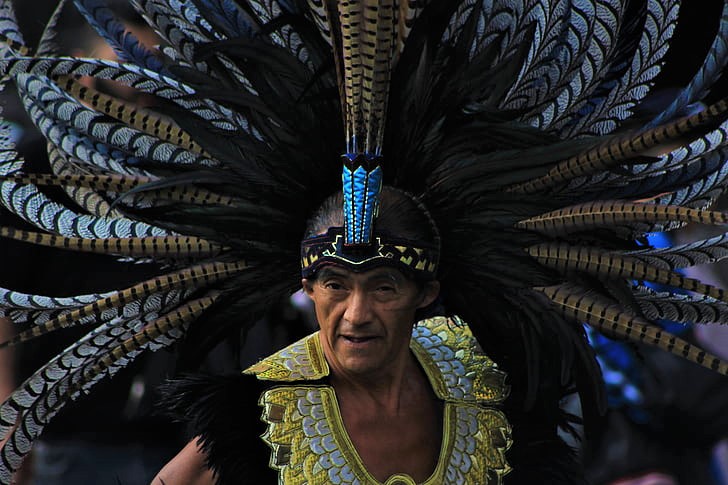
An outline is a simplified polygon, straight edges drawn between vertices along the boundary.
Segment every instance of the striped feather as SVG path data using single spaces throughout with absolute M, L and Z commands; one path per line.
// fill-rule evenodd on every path
M 221 32 L 217 30 L 204 18 L 195 4 L 190 1 L 161 2 L 157 0 L 139 2 L 138 10 L 142 11 L 145 18 L 160 36 L 172 44 L 173 48 L 162 50 L 171 58 L 177 62 L 183 60 L 182 65 L 189 66 L 214 78 L 219 78 L 220 74 L 211 69 L 207 62 L 197 60 L 199 46 L 205 43 L 225 40 L 226 36 Z M 223 76 L 233 75 L 241 85 L 250 90 L 250 83 L 234 63 L 222 54 L 214 53 L 215 57 L 222 62 L 227 72 Z
M 179 202 L 203 207 L 213 205 L 220 206 L 233 207 L 237 205 L 237 199 L 195 186 L 191 185 L 182 185 L 165 188 L 155 189 L 145 189 L 141 187 L 144 191 L 131 195 L 123 193 L 120 199 L 125 204 L 129 198 L 133 199 L 132 205 L 138 207 L 141 199 L 150 206 L 172 204 Z
M 29 54 L 30 50 L 26 47 L 24 39 L 18 26 L 12 2 L 4 1 L 0 3 L 0 58 L 8 58 L 18 54 L 23 55 Z
M 41 246 L 60 248 L 90 253 L 103 254 L 141 258 L 181 259 L 214 257 L 220 254 L 222 247 L 198 237 L 188 236 L 171 236 L 132 238 L 115 238 L 99 239 L 63 237 L 35 232 L 24 231 L 6 227 L 0 227 L 0 236 Z
M 74 0 L 75 6 L 93 28 L 113 49 L 120 60 L 124 62 L 131 62 L 148 69 L 160 72 L 166 72 L 165 66 L 157 57 L 154 52 L 150 51 L 137 39 L 135 35 L 126 29 L 122 23 L 118 21 L 104 0 Z
M 548 104 L 542 107 L 536 118 L 527 122 L 546 128 L 559 127 L 570 118 L 571 114 L 580 109 L 586 104 L 612 66 L 613 57 L 618 45 L 617 40 L 618 34 L 623 18 L 625 5 L 621 1 L 615 0 L 594 1 L 592 33 L 584 47 L 584 53 L 581 66 L 568 81 L 568 85 L 562 86 L 560 91 L 552 94 Z
M 646 151 L 690 135 L 718 121 L 723 121 L 728 114 L 728 101 L 724 99 L 717 102 L 699 113 L 635 135 L 618 136 L 601 144 L 590 150 L 557 164 L 546 174 L 533 180 L 512 186 L 509 190 L 518 193 L 532 193 L 547 190 L 581 176 L 592 174 L 615 167 L 631 158 L 643 155 Z
M 81 295 L 70 297 L 52 297 L 20 294 L 6 290 L 8 298 L 13 297 L 12 302 L 7 304 L 3 302 L 0 306 L 4 315 L 12 319 L 14 323 L 30 323 L 34 326 L 43 326 L 51 320 L 59 318 L 69 313 L 114 295 L 114 291 L 100 294 Z M 188 289 L 180 290 L 175 289 L 143 296 L 120 306 L 107 309 L 97 314 L 91 314 L 77 320 L 75 326 L 95 326 L 102 325 L 115 320 L 120 321 L 139 316 L 143 313 L 159 311 L 161 303 L 173 299 L 178 301 L 187 297 L 194 289 Z
M 118 291 L 103 299 L 50 320 L 42 325 L 33 327 L 20 333 L 15 337 L 1 344 L 0 347 L 13 346 L 59 329 L 74 326 L 78 319 L 91 315 L 97 315 L 104 311 L 120 307 L 151 293 L 157 293 L 172 289 L 180 289 L 204 286 L 230 277 L 240 272 L 246 267 L 243 262 L 227 263 L 218 263 L 214 262 L 191 266 L 181 270 L 148 280 L 123 290 Z
M 68 4 L 69 0 L 59 0 L 55 9 L 45 26 L 40 38 L 35 54 L 39 56 L 50 56 L 58 54 L 59 47 L 57 43 L 57 36 L 62 15 Z
M 709 323 L 728 324 L 728 307 L 726 303 L 703 296 L 677 294 L 666 292 L 657 292 L 645 287 L 640 287 L 635 297 L 641 311 L 645 317 L 651 320 L 666 320 L 675 322 L 694 323 L 704 324 Z
M 648 127 L 657 126 L 672 118 L 678 113 L 683 111 L 687 106 L 704 97 L 708 92 L 712 84 L 720 78 L 728 62 L 728 1 L 723 7 L 717 34 L 701 67 L 690 82 L 666 109 L 650 122 Z
M 220 78 L 219 73 L 213 71 L 207 63 L 198 59 L 198 47 L 205 42 L 216 40 L 223 40 L 225 36 L 219 33 L 204 32 L 199 25 L 191 25 L 185 20 L 179 18 L 179 12 L 172 6 L 157 0 L 139 0 L 134 3 L 136 8 L 158 35 L 172 46 L 162 46 L 161 50 L 175 65 L 193 69 L 213 78 Z M 222 55 L 215 54 L 216 57 L 242 85 L 250 89 L 250 84 L 234 63 Z M 239 113 L 228 112 L 229 114 L 237 117 L 236 121 L 245 131 L 254 132 L 243 115 Z M 196 11 L 196 7 L 191 7 Z
M 147 322 L 154 321 L 159 315 L 178 305 L 183 293 L 172 291 L 165 295 L 152 295 L 144 300 L 125 307 L 124 312 L 113 318 L 107 318 L 105 322 L 40 369 L 19 388 L 0 408 L 0 426 L 3 435 L 17 423 L 25 409 L 33 409 L 40 399 L 58 401 L 53 396 L 54 389 L 58 384 L 73 377 L 75 368 L 90 360 L 97 360 L 104 350 L 112 347 L 120 341 L 129 338 Z M 22 437 L 23 443 L 33 439 L 36 435 Z M 17 451 L 11 448 L 10 452 Z
M 647 163 L 637 163 L 619 166 L 618 171 L 604 172 L 591 176 L 579 177 L 569 182 L 563 193 L 580 194 L 587 190 L 599 198 L 647 198 L 663 192 L 679 190 L 695 181 L 695 179 L 706 175 L 711 168 L 718 170 L 725 158 L 723 154 L 728 148 L 728 138 L 727 123 L 723 122 L 720 126 L 686 144 L 682 144 L 668 153 L 652 159 Z
M 46 78 L 29 75 L 18 75 L 18 89 L 21 95 L 35 101 L 48 116 L 58 122 L 65 122 L 81 133 L 87 134 L 97 140 L 115 147 L 133 156 L 161 163 L 176 164 L 215 165 L 215 161 L 189 152 L 176 145 L 164 141 L 121 123 L 115 121 L 84 106 L 63 92 Z
M 710 285 L 705 284 L 693 278 L 688 278 L 672 272 L 643 263 L 638 259 L 629 256 L 592 247 L 574 246 L 562 243 L 543 243 L 528 247 L 526 251 L 541 264 L 547 267 L 563 273 L 580 272 L 607 279 L 618 279 L 648 281 L 702 294 L 723 301 L 728 301 L 728 293 L 723 289 Z
M 5 180 L 10 180 L 20 184 L 32 184 L 40 186 L 70 186 L 91 188 L 97 191 L 112 192 L 125 192 L 153 181 L 151 177 L 135 177 L 124 175 L 97 175 L 75 174 L 53 175 L 55 174 L 13 174 L 4 177 Z
M 0 202 L 9 210 L 18 216 L 36 227 L 45 231 L 69 237 L 89 237 L 93 238 L 159 236 L 170 235 L 169 231 L 135 220 L 124 218 L 113 218 L 79 214 L 52 200 L 40 192 L 34 185 L 21 185 L 3 180 L 0 184 Z M 5 167 L 0 166 L 0 170 Z
M 683 205 L 688 207 L 701 209 L 709 207 L 722 195 L 726 192 L 726 180 L 728 177 L 728 164 L 721 164 L 719 170 L 711 172 L 705 176 L 700 178 L 689 185 L 674 192 L 662 194 L 652 200 L 659 204 L 676 204 Z
M 600 200 L 563 208 L 520 221 L 515 226 L 520 228 L 535 231 L 552 236 L 560 235 L 602 227 L 607 227 L 629 225 L 636 223 L 677 222 L 716 225 L 728 224 L 728 216 L 725 212 L 696 210 L 676 205 L 659 205 L 618 201 L 608 201 Z
M 151 177 L 150 173 L 138 167 L 140 159 L 129 155 L 109 145 L 94 140 L 63 123 L 59 123 L 48 116 L 30 97 L 23 98 L 23 104 L 34 124 L 53 146 L 52 150 L 54 163 L 65 163 L 76 166 L 83 173 L 113 173 L 134 176 Z M 63 162 L 58 161 L 56 155 L 64 157 Z
M 178 15 L 170 7 L 157 0 L 134 0 L 133 5 L 159 37 L 165 41 L 170 46 L 166 47 L 162 46 L 162 52 L 177 64 L 183 65 L 194 68 L 201 72 L 210 73 L 209 68 L 205 62 L 195 60 L 195 44 L 204 40 L 199 32 L 189 32 L 179 27 L 177 23 L 173 21 L 171 15 Z
M 711 206 L 721 197 L 726 193 L 726 187 L 725 183 L 728 176 L 728 167 L 724 167 L 719 174 L 713 174 L 698 181 L 694 184 L 684 190 L 673 194 L 667 194 L 661 197 L 655 199 L 656 202 L 669 204 L 681 200 L 687 200 L 684 205 L 692 208 L 703 209 Z
M 170 17 L 177 25 L 187 33 L 197 32 L 199 36 L 198 39 L 217 40 L 225 39 L 223 33 L 216 30 L 203 15 L 195 3 L 191 0 L 168 0 L 167 4 L 172 13 Z
M 13 76 L 24 74 L 31 74 L 52 77 L 67 75 L 74 76 L 88 76 L 122 83 L 136 90 L 170 100 L 221 130 L 235 132 L 241 130 L 246 133 L 250 133 L 249 123 L 241 113 L 233 111 L 209 99 L 194 97 L 196 91 L 191 87 L 167 76 L 130 64 L 124 64 L 109 60 L 98 59 L 58 58 L 22 58 L 0 61 L 0 73 Z
M 629 256 L 650 265 L 664 269 L 671 270 L 718 262 L 728 257 L 728 233 L 682 245 L 671 246 L 666 248 L 652 248 L 628 252 Z
M 20 184 L 31 184 L 39 186 L 55 186 L 93 189 L 92 194 L 96 191 L 116 193 L 120 193 L 127 199 L 126 193 L 133 190 L 146 190 L 141 193 L 156 201 L 165 200 L 201 205 L 216 205 L 231 206 L 235 203 L 233 198 L 212 192 L 198 187 L 186 185 L 160 189 L 145 189 L 145 185 L 154 183 L 150 177 L 134 177 L 123 175 L 96 175 L 74 174 L 57 175 L 45 174 L 13 174 L 1 178 Z M 99 212 L 106 216 L 109 212 Z M 84 208 L 87 204 L 80 203 Z
M 139 108 L 117 98 L 107 95 L 89 87 L 83 85 L 72 77 L 64 76 L 55 80 L 61 89 L 68 93 L 78 100 L 104 114 L 157 138 L 174 144 L 194 153 L 209 158 L 211 157 L 195 142 L 192 136 L 180 127 L 171 119 L 144 108 Z
M 40 104 L 27 95 L 22 100 L 24 106 L 33 123 L 49 142 L 49 154 L 55 166 L 65 172 L 72 166 L 82 173 L 109 173 L 124 174 L 132 176 L 151 177 L 151 173 L 139 168 L 141 159 L 112 146 L 94 139 L 80 132 L 74 128 L 47 115 Z
M 49 362 L 26 381 L 0 408 L 0 432 L 5 433 L 17 420 L 21 410 L 26 409 L 68 372 L 80 366 L 85 360 L 94 358 L 98 353 L 120 341 L 127 339 L 144 326 L 145 322 L 154 321 L 159 315 L 178 305 L 180 300 L 179 293 L 162 295 L 151 305 L 140 306 L 135 313 L 122 318 L 111 319 L 87 334 Z
M 534 10 L 523 17 L 532 21 L 535 26 L 534 37 L 529 54 L 521 69 L 518 79 L 501 106 L 506 109 L 532 109 L 540 105 L 557 93 L 578 73 L 578 69 L 583 66 L 586 48 L 593 34 L 594 8 L 588 1 L 579 6 L 575 5 L 568 6 L 566 2 L 554 2 L 554 4 L 538 3 L 534 6 Z M 541 121 L 531 120 L 525 121 L 535 127 L 548 122 L 549 110 L 543 110 Z
M 200 4 L 205 15 L 210 21 L 225 38 L 234 38 L 240 36 L 253 36 L 257 30 L 255 21 L 233 1 L 229 0 L 202 0 Z M 251 2 L 250 6 L 255 9 L 259 2 Z M 263 22 L 271 21 L 272 17 Z
M 626 312 L 618 305 L 596 294 L 572 284 L 564 284 L 550 287 L 536 288 L 547 296 L 557 308 L 561 310 L 565 316 L 580 322 L 584 322 L 608 336 L 651 345 L 728 376 L 728 363 L 713 355 L 669 333 L 639 317 Z
M 167 346 L 179 338 L 189 323 L 213 304 L 218 295 L 212 294 L 185 304 L 155 319 L 152 313 L 146 317 L 141 329 L 130 335 L 128 330 L 116 335 L 110 332 L 93 332 L 90 338 L 84 339 L 82 345 L 75 345 L 52 361 L 53 365 L 42 368 L 37 375 L 28 380 L 22 390 L 31 391 L 25 396 L 11 396 L 9 403 L 14 404 L 15 421 L 5 421 L 9 416 L 3 416 L 3 421 L 11 424 L 12 433 L 2 452 L 2 461 L 8 469 L 15 470 L 28 450 L 28 446 L 40 433 L 48 422 L 69 402 L 88 392 L 93 386 L 104 378 L 112 376 L 139 356 L 143 350 L 154 347 L 159 348 Z
M 692 140 L 688 143 L 684 143 L 646 164 L 635 164 L 625 168 L 632 174 L 637 175 L 646 175 L 654 173 L 658 173 L 672 169 L 710 155 L 718 150 L 724 150 L 728 145 L 728 122 L 724 121 L 716 128 Z
M 692 188 L 707 178 L 720 174 L 724 167 L 724 161 L 728 155 L 728 145 L 725 145 L 684 162 L 675 164 L 664 170 L 654 171 L 645 171 L 638 175 L 606 173 L 586 179 L 572 181 L 564 192 L 572 194 L 584 194 L 593 199 L 632 199 L 656 201 L 672 195 L 691 193 L 690 197 L 700 197 L 700 191 L 692 192 Z M 681 204 L 691 207 L 707 207 L 707 205 L 697 206 L 690 204 L 688 198 L 683 198 Z
M 69 197 L 87 212 L 95 216 L 104 217 L 104 216 L 116 218 L 123 217 L 121 212 L 113 208 L 104 196 L 88 188 L 79 186 L 69 185 L 60 185 Z M 49 164 L 52 172 L 58 177 L 62 177 L 80 172 L 82 171 L 73 164 L 66 158 L 66 154 L 61 153 L 50 141 L 48 144 L 48 152 Z M 12 176 L 15 182 L 22 183 L 18 178 L 20 174 L 16 174 Z M 24 183 L 30 183 L 36 185 L 43 185 L 28 180 Z
M 307 0 L 308 10 L 308 14 L 318 28 L 320 33 L 324 39 L 329 45 L 333 45 L 331 25 L 332 20 L 330 20 L 331 14 L 329 11 L 326 0 Z
M 659 73 L 661 61 L 668 48 L 668 41 L 674 31 L 679 7 L 679 0 L 648 0 L 646 20 L 639 45 L 628 71 L 617 84 L 598 104 L 595 109 L 560 134 L 569 137 L 587 134 L 601 135 L 613 132 L 619 123 L 631 116 L 631 108 L 648 93 L 653 78 Z
M 0 182 L 0 202 L 10 211 L 31 224 L 45 231 L 71 237 L 91 237 L 96 238 L 121 237 L 161 236 L 170 234 L 165 230 L 139 221 L 123 218 L 98 217 L 89 215 L 79 214 L 52 200 L 41 192 L 34 185 L 21 185 L 6 180 Z M 13 163 L 0 164 L 0 179 L 12 170 Z
M 365 0 L 358 2 L 346 0 L 338 4 L 343 42 L 342 50 L 343 62 L 343 90 L 346 110 L 345 115 L 347 126 L 347 139 L 350 144 L 346 151 L 350 153 L 365 153 L 379 156 L 383 141 L 385 113 L 387 108 L 389 79 L 394 62 L 393 56 L 396 46 L 396 12 L 394 0 L 377 1 L 373 0 Z
M 471 47 L 470 54 L 471 58 L 488 46 L 498 35 L 497 29 L 489 29 L 489 20 L 494 20 L 496 24 L 501 26 L 509 22 L 496 22 L 501 15 L 506 15 L 510 16 L 511 11 L 507 9 L 503 11 L 498 10 L 499 6 L 492 5 L 493 2 L 482 2 L 475 0 L 467 0 L 459 3 L 457 8 L 449 20 L 442 37 L 442 42 L 453 43 L 457 41 L 469 19 L 474 18 L 471 16 L 476 16 L 476 30 Z
M 502 63 L 511 57 L 522 48 L 523 43 L 534 42 L 531 34 L 532 24 L 541 20 L 528 15 L 539 5 L 538 0 L 519 0 L 514 2 L 498 1 L 493 3 L 490 15 L 487 14 L 488 6 L 473 1 L 472 10 L 465 8 L 458 20 L 459 25 L 456 25 L 454 30 L 458 37 L 465 32 L 465 28 L 473 15 L 477 15 L 484 18 L 481 37 L 472 48 L 473 56 L 494 43 L 498 42 L 497 54 L 492 65 Z M 513 81 L 518 82 L 518 77 Z
M 313 72 L 314 66 L 310 62 L 310 55 L 309 50 L 302 40 L 298 32 L 290 25 L 280 25 L 279 27 L 269 32 L 268 36 L 275 44 L 284 48 L 292 54 L 300 61 L 308 66 Z M 265 1 L 252 1 L 248 3 L 253 12 L 257 15 L 257 23 L 262 26 L 266 26 L 274 22 L 280 17 L 290 13 L 292 9 L 275 0 L 269 0 Z M 230 0 L 203 0 L 208 4 L 226 3 Z M 210 11 L 208 7 L 205 11 L 206 15 Z
M 52 297 L 25 293 L 9 290 L 4 288 L 0 288 L 0 309 L 5 312 L 2 316 L 7 316 L 9 311 L 36 311 L 55 310 L 73 308 L 86 305 L 107 297 L 112 293 L 99 293 L 66 297 Z M 21 321 L 14 318 L 13 321 Z
M 225 34 L 214 27 L 202 14 L 193 1 L 185 0 L 174 0 L 166 3 L 155 0 L 144 3 L 145 12 L 154 11 L 156 18 L 162 17 L 164 23 L 174 25 L 171 31 L 166 32 L 168 41 L 183 43 L 187 47 L 184 51 L 187 64 L 195 66 L 199 70 L 217 78 L 219 75 L 205 63 L 196 60 L 198 47 L 207 42 L 221 41 L 227 38 Z M 250 90 L 250 83 L 234 62 L 230 61 L 225 55 L 215 53 L 215 57 L 222 62 L 227 71 L 225 75 L 233 75 L 241 85 Z
M 482 30 L 481 38 L 474 48 L 476 52 L 484 47 L 487 43 L 500 37 L 502 39 L 499 51 L 499 60 L 508 57 L 519 36 L 519 32 L 523 32 L 525 26 L 524 11 L 528 11 L 530 7 L 538 2 L 519 0 L 513 2 L 495 1 L 490 5 L 477 1 L 467 2 L 461 6 L 459 11 L 454 18 L 456 22 L 452 22 L 448 40 L 452 41 L 461 35 L 465 26 L 473 14 L 483 16 L 483 24 L 478 30 Z

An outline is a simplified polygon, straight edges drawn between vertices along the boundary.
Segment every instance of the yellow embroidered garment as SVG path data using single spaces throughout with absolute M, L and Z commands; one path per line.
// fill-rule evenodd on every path
M 505 376 L 483 352 L 467 326 L 461 320 L 437 317 L 421 321 L 414 329 L 410 347 L 426 374 L 437 397 L 444 402 L 442 446 L 435 472 L 423 483 L 427 485 L 465 484 L 469 485 L 500 484 L 502 478 L 510 469 L 504 455 L 511 443 L 510 427 L 503 413 L 493 406 L 505 400 L 508 390 L 504 382 Z M 260 405 L 264 408 L 262 418 L 269 426 L 262 438 L 272 449 L 270 466 L 279 471 L 279 483 L 289 485 L 359 484 L 364 485 L 380 484 L 366 469 L 345 430 L 334 390 L 331 386 L 311 383 L 330 374 L 316 332 L 250 367 L 244 372 L 256 375 L 258 379 L 290 384 L 275 387 L 261 394 Z M 404 473 L 390 476 L 384 485 L 414 485 L 415 481 Z

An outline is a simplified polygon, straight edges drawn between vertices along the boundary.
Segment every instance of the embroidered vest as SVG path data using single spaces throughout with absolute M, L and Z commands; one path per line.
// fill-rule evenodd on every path
M 500 485 L 503 476 L 510 470 L 504 456 L 511 443 L 511 429 L 503 413 L 493 406 L 505 400 L 508 390 L 504 382 L 505 376 L 484 353 L 467 326 L 461 320 L 436 317 L 419 322 L 414 329 L 410 347 L 426 374 L 436 396 L 444 402 L 441 450 L 435 472 L 423 483 L 427 485 Z M 269 425 L 262 439 L 272 448 L 270 466 L 279 472 L 279 484 L 291 485 L 359 484 L 364 485 L 380 484 L 366 469 L 345 430 L 334 390 L 331 386 L 309 383 L 329 375 L 329 369 L 316 332 L 248 368 L 245 373 L 256 375 L 258 379 L 282 383 L 262 393 L 259 402 L 263 409 L 262 420 Z M 405 473 L 390 476 L 384 485 L 415 485 L 414 480 Z

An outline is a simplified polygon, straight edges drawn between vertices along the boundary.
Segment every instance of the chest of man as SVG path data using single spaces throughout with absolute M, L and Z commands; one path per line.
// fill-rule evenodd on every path
M 375 408 L 363 409 L 361 405 L 347 406 L 346 399 L 340 396 L 341 412 L 344 427 L 365 468 L 380 482 L 384 482 L 391 476 L 400 473 L 405 473 L 419 483 L 423 482 L 434 473 L 440 455 L 442 438 L 442 403 L 430 392 L 415 393 L 407 397 L 398 413 L 387 413 Z

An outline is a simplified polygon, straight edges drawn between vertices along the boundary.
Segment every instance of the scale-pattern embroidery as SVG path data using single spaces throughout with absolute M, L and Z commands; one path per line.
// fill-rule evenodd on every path
M 497 369 L 495 363 L 485 355 L 467 325 L 457 318 L 434 317 L 420 322 L 414 329 L 412 346 L 417 354 L 417 343 L 429 354 L 431 360 L 420 358 L 421 365 L 425 366 L 429 378 L 441 376 L 444 382 L 434 382 L 432 386 L 440 399 L 452 399 L 491 404 L 502 402 L 508 394 L 508 387 L 504 384 L 505 373 Z M 436 369 L 426 368 L 432 363 L 436 365 Z
M 244 373 L 256 375 L 260 380 L 283 381 L 312 381 L 328 376 L 329 369 L 321 350 L 317 332 L 294 343 L 246 369 Z

